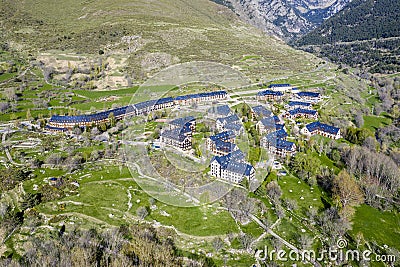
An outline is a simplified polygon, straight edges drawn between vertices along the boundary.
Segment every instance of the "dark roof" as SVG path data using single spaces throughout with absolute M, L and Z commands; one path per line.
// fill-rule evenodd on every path
M 279 141 L 277 140 L 285 139 L 288 135 L 285 130 L 282 129 L 268 134 L 264 137 L 268 142 L 268 143 L 273 144 L 275 144 Z
M 289 84 L 271 84 L 267 87 L 269 88 L 280 87 L 291 87 L 291 85 Z
M 191 131 L 190 130 L 188 127 L 184 127 L 180 129 L 166 130 L 161 133 L 161 136 L 166 138 L 175 140 L 181 142 L 182 142 L 188 137 L 184 134 Z
M 239 131 L 244 128 L 243 127 L 241 124 L 235 123 L 229 123 L 227 124 L 223 127 L 227 130 Z
M 174 99 L 171 97 L 166 97 L 168 98 L 163 98 L 154 100 L 150 100 L 142 102 L 140 102 L 133 105 L 139 110 L 149 108 L 153 106 L 170 103 L 172 103 Z
M 236 137 L 233 131 L 229 130 L 227 131 L 225 131 L 209 137 L 212 141 L 221 140 L 227 140 L 233 138 L 235 138 Z
M 237 114 L 234 114 L 223 118 L 219 118 L 216 120 L 224 124 L 228 124 L 240 122 L 240 119 Z
M 268 117 L 266 118 L 262 118 L 260 121 L 264 127 L 270 128 L 274 128 L 275 124 L 276 124 L 274 119 L 272 117 Z
M 72 123 L 87 122 L 98 121 L 107 119 L 110 115 L 112 112 L 114 116 L 119 116 L 124 115 L 127 111 L 130 112 L 133 108 L 128 106 L 124 106 L 126 107 L 117 108 L 106 111 L 88 115 L 66 116 L 54 115 L 50 118 L 50 122 L 67 123 Z
M 239 174 L 247 176 L 249 176 L 252 171 L 254 168 L 253 166 L 245 163 L 239 162 L 233 159 L 231 153 L 224 156 L 216 156 L 211 159 L 211 163 L 215 160 L 218 162 L 222 169 L 223 169 Z
M 298 96 L 303 97 L 319 97 L 320 95 L 320 93 L 312 92 L 301 92 L 297 93 Z
M 219 115 L 224 116 L 228 116 L 231 112 L 231 110 L 228 105 L 222 105 L 220 106 L 216 106 L 212 107 L 207 111 L 210 113 Z
M 277 131 L 276 130 L 276 134 L 277 138 L 283 139 L 287 137 L 288 135 L 286 131 L 282 129 Z
M 211 92 L 195 94 L 191 94 L 180 96 L 175 97 L 174 100 L 186 100 L 200 98 L 216 96 L 227 95 L 226 91 L 214 91 L 216 92 Z
M 245 156 L 243 152 L 239 149 L 238 149 L 234 151 L 229 154 L 232 160 L 238 161 L 242 161 L 245 160 Z
M 237 148 L 236 144 L 228 142 L 227 142 L 220 140 L 216 140 L 215 142 L 215 146 L 217 150 L 226 152 L 227 153 L 231 152 L 236 150 Z
M 273 114 L 272 113 L 271 111 L 266 109 L 264 106 L 259 105 L 257 106 L 252 107 L 253 112 L 258 116 L 262 116 L 269 117 Z
M 284 128 L 284 124 L 275 124 L 275 127 L 277 131 L 279 130 L 283 130 Z
M 281 139 L 277 139 L 276 142 L 272 142 L 271 145 L 272 146 L 277 148 L 278 149 L 288 150 L 288 151 L 292 150 L 294 143 L 292 142 Z
M 50 119 L 50 122 L 67 123 L 75 123 L 86 122 L 86 123 L 104 120 L 108 118 L 111 112 L 116 116 L 122 116 L 127 113 L 130 113 L 136 110 L 140 110 L 150 108 L 156 105 L 170 103 L 174 101 L 174 98 L 170 97 L 165 97 L 167 98 L 162 98 L 154 100 L 150 100 L 142 102 L 137 103 L 129 106 L 126 106 L 106 111 L 88 115 L 68 116 L 53 115 Z M 175 99 L 184 99 L 199 98 L 220 95 L 224 95 L 228 94 L 224 91 L 217 91 L 215 92 L 211 92 L 180 96 L 176 97 Z
M 311 106 L 311 103 L 298 101 L 290 101 L 289 104 L 289 106 Z
M 274 115 L 276 116 L 273 116 L 273 118 L 275 122 L 275 123 L 279 123 L 281 121 L 278 116 Z
M 235 173 L 241 174 L 246 176 L 250 176 L 251 173 L 254 168 L 252 165 L 245 163 L 235 161 L 231 161 L 226 167 L 225 169 Z
M 196 120 L 195 119 L 193 116 L 187 116 L 189 117 L 178 118 L 171 121 L 168 123 L 176 126 L 182 127 L 187 124 L 192 122 Z
M 309 132 L 314 132 L 312 131 L 318 130 L 332 134 L 336 134 L 335 135 L 339 132 L 340 129 L 336 127 L 321 123 L 318 120 L 317 122 L 313 122 L 307 125 L 306 126 Z
M 50 130 L 60 131 L 64 132 L 69 130 L 66 128 L 56 127 L 48 125 L 47 126 L 46 124 L 45 129 Z
M 308 114 L 313 115 L 317 114 L 317 111 L 313 110 L 305 109 L 298 108 L 288 111 L 290 115 L 303 114 Z
M 276 123 L 276 120 L 272 117 L 267 117 L 269 118 L 264 118 L 260 120 L 264 127 L 268 129 L 280 130 L 284 128 L 284 126 L 285 125 Z
M 50 122 L 69 123 L 90 122 L 91 122 L 91 116 L 89 115 L 68 116 L 66 116 L 54 115 L 50 118 Z
M 314 122 L 313 122 L 307 125 L 306 126 L 307 130 L 310 132 L 312 132 L 316 130 L 320 130 L 319 129 L 321 123 L 318 121 Z
M 256 94 L 259 96 L 272 95 L 279 96 L 283 96 L 283 93 L 278 91 L 266 90 L 265 91 L 261 91 Z

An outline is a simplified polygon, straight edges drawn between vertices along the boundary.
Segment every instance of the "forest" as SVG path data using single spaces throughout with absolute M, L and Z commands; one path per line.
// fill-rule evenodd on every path
M 334 62 L 367 69 L 373 73 L 394 73 L 399 71 L 400 29 L 398 22 L 400 18 L 400 2 L 387 0 L 379 1 L 371 1 L 356 0 L 351 2 L 341 11 L 327 20 L 318 28 L 302 37 L 293 43 L 294 46 L 326 58 Z

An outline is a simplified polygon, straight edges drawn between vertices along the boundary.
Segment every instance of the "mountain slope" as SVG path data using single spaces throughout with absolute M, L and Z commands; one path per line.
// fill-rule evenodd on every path
M 366 66 L 375 72 L 393 72 L 400 71 L 400 62 L 399 58 L 400 54 L 400 1 L 382 0 L 378 1 L 370 0 L 354 0 L 341 11 L 326 21 L 318 28 L 298 40 L 296 44 L 306 50 L 312 52 L 318 52 L 319 55 L 325 56 L 337 62 L 343 62 L 355 66 Z
M 372 0 L 355 0 L 349 4 L 340 12 L 326 21 L 319 27 L 302 38 L 297 42 L 299 45 L 310 44 L 319 44 L 339 42 L 347 42 L 359 40 L 367 40 L 375 38 L 384 38 L 400 36 L 400 1 L 382 0 L 378 1 Z
M 318 26 L 325 20 L 343 8 L 350 0 L 298 0 L 292 1 L 286 0 L 282 1 L 274 0 L 261 1 L 251 0 L 213 0 L 216 2 L 224 4 L 230 7 L 244 20 L 268 33 L 279 37 L 287 41 L 295 39 L 307 33 Z
M 193 1 L 185 0 L 174 1 L 170 0 L 148 1 L 142 0 L 90 1 L 67 0 L 56 4 L 49 0 L 35 1 L 31 0 L 21 1 L 2 0 L 0 7 L 1 40 L 7 40 L 3 46 L 20 51 L 27 51 L 35 56 L 39 56 L 41 61 L 47 64 L 76 53 L 82 56 L 99 57 L 115 57 L 108 64 L 119 64 L 121 75 L 129 75 L 135 80 L 142 80 L 156 71 L 171 64 L 196 60 L 210 60 L 238 66 L 247 73 L 268 78 L 272 75 L 309 70 L 319 60 L 311 56 L 292 49 L 280 41 L 266 36 L 260 31 L 240 21 L 230 9 L 206 0 Z M 258 55 L 257 65 L 241 60 L 248 55 Z M 53 64 L 52 67 L 58 68 L 60 64 Z

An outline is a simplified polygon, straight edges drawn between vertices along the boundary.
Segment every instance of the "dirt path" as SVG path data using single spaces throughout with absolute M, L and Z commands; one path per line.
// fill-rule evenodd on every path
M 11 164 L 12 163 L 13 165 L 20 166 L 24 166 L 23 164 L 17 163 L 14 161 L 13 160 L 10 152 L 8 148 L 9 147 L 5 147 L 5 152 L 7 157 Z M 8 132 L 4 132 L 6 133 L 3 133 L 2 139 L 2 143 L 5 144 L 6 138 L 6 136 Z

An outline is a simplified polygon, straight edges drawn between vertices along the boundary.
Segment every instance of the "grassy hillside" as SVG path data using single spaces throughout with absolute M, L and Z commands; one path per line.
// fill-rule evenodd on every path
M 113 73 L 114 76 L 128 74 L 136 80 L 144 79 L 150 73 L 171 64 L 196 60 L 210 60 L 238 66 L 248 74 L 269 78 L 277 75 L 310 70 L 318 62 L 316 58 L 294 50 L 275 39 L 265 36 L 258 30 L 241 22 L 229 9 L 206 0 L 192 1 L 186 0 L 174 1 L 170 0 L 152 1 L 137 0 L 97 1 L 86 1 L 68 0 L 58 3 L 48 0 L 35 1 L 29 0 L 22 2 L 5 0 L 0 7 L 3 47 L 20 51 L 27 51 L 35 56 L 44 56 L 40 60 L 53 63 L 57 60 L 76 61 L 76 52 L 81 57 L 98 58 L 100 57 L 118 65 L 122 73 Z M 259 55 L 257 59 L 245 60 L 249 55 Z
M 5 133 L 11 120 L 15 125 L 15 133 L 2 134 L 0 154 L 0 236 L 3 241 L 0 245 L 0 265 L 42 266 L 42 261 L 61 265 L 67 257 L 74 263 L 83 258 L 87 264 L 80 262 L 76 266 L 249 266 L 255 263 L 254 250 L 281 244 L 259 226 L 236 213 L 236 207 L 249 209 L 273 231 L 296 247 L 311 245 L 316 249 L 325 248 L 325 240 L 333 240 L 346 231 L 336 213 L 331 216 L 328 209 L 334 202 L 328 189 L 319 186 L 320 178 L 330 182 L 345 165 L 340 149 L 353 146 L 348 140 L 335 141 L 318 136 L 309 141 L 293 138 L 295 123 L 287 123 L 290 140 L 295 141 L 300 151 L 293 168 L 290 158 L 279 159 L 286 173 L 272 171 L 258 190 L 253 193 L 237 189 L 229 198 L 198 207 L 176 207 L 180 194 L 171 194 L 167 185 L 150 179 L 148 184 L 140 183 L 148 172 L 149 161 L 170 178 L 193 176 L 193 170 L 178 164 L 180 158 L 185 165 L 198 167 L 199 163 L 172 151 L 150 151 L 150 160 L 137 156 L 137 168 L 128 169 L 123 149 L 124 133 L 128 132 L 144 143 L 127 146 L 130 152 L 145 151 L 164 125 L 157 118 L 166 119 L 170 111 L 151 114 L 152 120 L 136 117 L 126 124 L 119 122 L 99 125 L 82 133 L 76 128 L 77 138 L 67 138 L 64 134 L 50 135 L 17 127 L 27 120 L 44 125 L 52 114 L 73 115 L 92 113 L 129 104 L 134 93 L 142 91 L 134 100 L 138 102 L 169 87 L 165 73 L 160 76 L 166 85 L 152 86 L 151 79 L 146 80 L 149 90 L 138 89 L 138 84 L 166 66 L 196 60 L 205 60 L 224 63 L 242 71 L 255 81 L 271 80 L 263 85 L 238 88 L 235 96 L 227 102 L 240 111 L 237 100 L 251 101 L 256 92 L 270 83 L 289 83 L 303 90 L 319 90 L 325 99 L 316 106 L 321 121 L 346 129 L 352 125 L 355 115 L 363 114 L 363 127 L 382 136 L 381 128 L 395 121 L 397 110 L 372 116 L 375 104 L 389 106 L 381 101 L 395 98 L 395 89 L 383 98 L 380 87 L 373 89 L 367 80 L 359 79 L 355 70 L 339 68 L 312 55 L 292 48 L 239 21 L 229 9 L 205 0 L 143 0 L 87 1 L 67 0 L 55 4 L 49 0 L 0 1 L 0 129 Z M 398 213 L 386 213 L 362 207 L 356 212 L 352 237 L 362 231 L 367 243 L 371 240 L 380 245 L 397 231 L 383 231 L 375 235 L 371 231 L 377 224 L 365 224 L 365 220 L 381 215 L 383 229 L 398 224 Z M 216 89 L 214 84 L 190 83 L 175 88 L 168 94 L 175 95 Z M 194 137 L 196 146 L 207 135 L 210 121 L 200 119 Z M 282 194 L 280 199 L 271 199 L 267 184 L 274 180 Z M 247 154 L 252 161 L 265 151 L 253 146 Z M 154 192 L 164 193 L 169 204 L 154 198 Z M 102 132 L 109 137 L 109 142 L 98 141 L 97 137 Z M 388 141 L 380 149 L 398 150 Z M 125 257 L 126 264 L 114 260 L 111 255 Z M 266 175 L 260 164 L 255 177 Z M 254 129 L 255 122 L 246 121 L 246 128 Z M 201 105 L 193 116 L 210 107 Z M 283 104 L 273 104 L 275 111 L 282 110 Z M 398 240 L 386 243 L 398 248 Z M 182 107 L 175 113 L 185 114 L 186 108 Z M 356 129 L 355 141 L 363 131 Z M 27 139 L 34 145 L 25 148 Z M 313 164 L 303 164 L 302 157 Z M 246 142 L 238 139 L 239 147 Z M 228 202 L 234 207 L 228 211 Z M 300 120 L 300 126 L 308 121 Z M 300 262 L 297 266 L 308 266 Z

